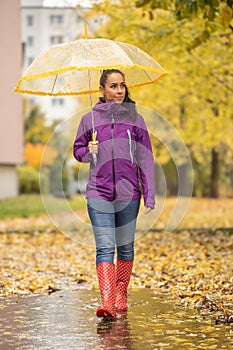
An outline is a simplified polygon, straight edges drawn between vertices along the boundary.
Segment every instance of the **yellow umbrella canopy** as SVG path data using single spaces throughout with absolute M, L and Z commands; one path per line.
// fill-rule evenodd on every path
M 115 68 L 120 69 L 125 73 L 127 86 L 132 87 L 153 83 L 167 74 L 164 68 L 158 62 L 145 52 L 135 46 L 125 43 L 99 38 L 93 39 L 81 39 L 71 42 L 54 46 L 45 51 L 34 60 L 25 73 L 19 80 L 15 89 L 16 92 L 40 95 L 50 95 L 54 96 L 65 95 L 73 95 L 86 94 L 99 91 L 99 79 L 103 70 Z

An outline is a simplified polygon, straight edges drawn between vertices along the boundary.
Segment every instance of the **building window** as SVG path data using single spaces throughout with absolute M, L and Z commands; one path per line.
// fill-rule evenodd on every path
M 64 99 L 59 97 L 57 98 L 52 98 L 52 106 L 63 106 L 64 104 Z
M 50 41 L 52 45 L 56 44 L 60 44 L 63 43 L 63 36 L 57 35 L 52 36 L 50 37 Z
M 29 98 L 29 104 L 30 106 L 34 106 L 35 104 L 35 99 L 33 98 Z
M 34 37 L 32 36 L 28 36 L 27 39 L 27 45 L 30 47 L 34 46 Z
M 83 18 L 79 15 L 76 16 L 76 21 L 78 22 L 82 22 L 83 20 Z
M 33 26 L 34 24 L 34 16 L 30 15 L 28 15 L 26 19 L 27 23 L 27 26 Z
M 63 23 L 63 16 L 61 15 L 51 15 L 50 18 L 50 23 L 53 24 L 59 24 Z
M 27 59 L 28 63 L 28 66 L 30 66 L 34 60 L 34 57 L 28 57 L 28 61 Z

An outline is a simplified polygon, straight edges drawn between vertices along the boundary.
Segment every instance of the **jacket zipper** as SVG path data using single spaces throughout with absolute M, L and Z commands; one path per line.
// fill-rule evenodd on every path
M 111 134 L 112 150 L 112 163 L 113 179 L 114 190 L 113 195 L 113 199 L 115 199 L 116 188 L 115 179 L 115 172 L 114 155 L 114 116 L 112 113 L 111 126 Z

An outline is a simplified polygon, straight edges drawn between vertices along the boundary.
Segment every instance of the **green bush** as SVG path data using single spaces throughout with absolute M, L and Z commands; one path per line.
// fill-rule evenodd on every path
M 19 181 L 19 190 L 20 194 L 38 193 L 40 192 L 39 181 L 39 174 L 38 170 L 26 165 L 22 165 L 18 167 Z

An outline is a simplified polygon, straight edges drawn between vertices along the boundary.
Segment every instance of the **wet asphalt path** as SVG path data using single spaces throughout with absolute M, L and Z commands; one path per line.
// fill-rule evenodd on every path
M 195 311 L 191 311 L 174 305 L 169 299 L 169 295 L 158 295 L 152 290 L 146 290 L 130 291 L 129 296 L 130 305 L 127 315 L 119 315 L 115 322 L 103 322 L 95 316 L 95 310 L 99 302 L 99 292 L 95 290 L 80 289 L 72 291 L 59 291 L 47 296 L 37 296 L 25 297 L 13 296 L 0 298 L 0 350 L 14 350 L 93 350 L 102 349 L 106 350 L 125 349 L 129 350 L 134 349 L 154 350 L 159 349 L 185 350 L 200 349 L 233 349 L 233 328 L 219 327 L 215 326 L 210 320 L 202 320 Z

